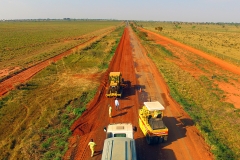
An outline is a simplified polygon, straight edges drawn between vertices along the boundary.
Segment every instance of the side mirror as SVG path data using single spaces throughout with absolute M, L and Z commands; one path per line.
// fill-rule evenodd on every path
M 107 130 L 105 126 L 104 128 L 104 132 L 107 132 Z
M 137 127 L 135 125 L 133 128 L 133 131 L 137 132 L 135 131 L 137 131 Z

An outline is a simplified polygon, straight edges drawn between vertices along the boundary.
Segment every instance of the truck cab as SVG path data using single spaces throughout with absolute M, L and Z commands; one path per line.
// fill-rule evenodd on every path
M 136 131 L 136 128 L 133 127 L 132 124 L 128 123 L 119 123 L 115 124 L 109 124 L 107 129 L 105 126 L 104 130 L 106 133 L 106 138 L 119 137 L 125 137 L 133 139 L 134 133 L 133 131 Z
M 134 131 L 137 131 L 136 127 L 133 127 L 132 124 L 128 123 L 119 123 L 115 124 L 109 124 L 107 128 L 105 126 L 104 131 L 106 131 L 106 138 L 104 142 L 104 144 L 102 156 L 102 160 L 137 160 L 136 152 L 135 141 L 133 138 L 134 134 Z

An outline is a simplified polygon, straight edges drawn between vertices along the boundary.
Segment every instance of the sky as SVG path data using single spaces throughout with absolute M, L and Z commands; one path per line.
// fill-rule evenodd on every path
M 229 22 L 240 23 L 240 0 L 0 0 L 0 20 L 19 19 L 61 19 L 65 18 L 82 19 L 106 19 L 129 20 L 142 20 L 165 21 L 199 22 Z

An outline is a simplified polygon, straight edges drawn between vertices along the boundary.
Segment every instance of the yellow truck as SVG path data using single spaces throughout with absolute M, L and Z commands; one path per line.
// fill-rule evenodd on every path
M 120 72 L 110 72 L 109 75 L 109 82 L 106 95 L 108 97 L 120 97 L 122 96 L 123 88 L 127 87 L 127 84 L 124 83 L 124 78 L 123 80 L 122 76 Z
M 139 126 L 146 138 L 148 144 L 156 144 L 161 143 L 165 141 L 167 141 L 168 135 L 168 129 L 163 122 L 163 110 L 165 109 L 163 105 L 159 102 L 157 101 L 155 102 L 144 102 L 144 106 L 140 109 L 139 110 Z

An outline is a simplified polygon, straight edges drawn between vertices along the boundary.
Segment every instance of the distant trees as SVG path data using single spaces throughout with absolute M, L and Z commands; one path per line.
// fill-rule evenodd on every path
M 162 31 L 163 29 L 163 27 L 155 27 L 155 30 Z
M 72 19 L 70 18 L 63 18 L 63 20 L 68 20 L 68 21 Z

